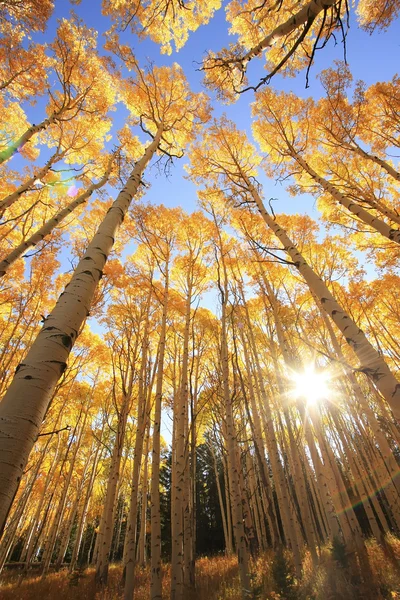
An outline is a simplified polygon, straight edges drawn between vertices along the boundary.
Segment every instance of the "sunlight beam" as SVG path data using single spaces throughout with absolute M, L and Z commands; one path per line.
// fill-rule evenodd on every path
M 293 386 L 293 392 L 296 397 L 301 397 L 306 399 L 307 404 L 315 404 L 329 396 L 330 391 L 329 386 L 329 375 L 325 372 L 317 372 L 314 365 L 310 364 L 301 372 L 292 371 L 290 376 Z

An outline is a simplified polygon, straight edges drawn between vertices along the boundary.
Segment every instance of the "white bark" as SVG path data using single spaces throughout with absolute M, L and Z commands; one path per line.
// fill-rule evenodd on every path
M 394 229 L 380 219 L 376 217 L 366 210 L 358 203 L 348 198 L 344 195 L 332 184 L 327 180 L 320 176 L 314 170 L 299 154 L 293 151 L 292 155 L 301 167 L 326 191 L 337 201 L 356 217 L 369 226 L 391 241 L 400 244 L 400 230 Z
M 363 332 L 337 302 L 326 285 L 310 267 L 288 236 L 286 232 L 269 214 L 265 208 L 259 194 L 248 178 L 244 174 L 244 179 L 262 217 L 267 225 L 275 234 L 282 244 L 284 249 L 290 257 L 294 265 L 304 278 L 310 289 L 319 299 L 324 310 L 332 319 L 344 336 L 347 342 L 353 350 L 361 363 L 360 371 L 364 372 L 372 381 L 390 407 L 396 419 L 400 419 L 400 384 L 391 372 L 383 358 L 371 344 Z
M 244 69 L 249 61 L 260 54 L 264 50 L 273 46 L 276 41 L 283 37 L 285 37 L 306 23 L 315 20 L 318 15 L 324 10 L 326 10 L 333 6 L 338 0 L 311 0 L 296 13 L 285 22 L 276 27 L 273 31 L 262 39 L 257 45 L 252 48 L 244 55 L 240 61 Z
M 120 193 L 105 217 L 65 290 L 61 295 L 23 362 L 19 365 L 13 380 L 0 405 L 0 453 L 1 457 L 0 482 L 0 532 L 2 531 L 29 455 L 48 407 L 54 389 L 58 380 L 66 368 L 69 354 L 82 325 L 89 313 L 91 303 L 105 264 L 113 246 L 115 235 L 124 218 L 133 197 L 139 189 L 142 173 L 158 147 L 163 132 L 160 126 L 155 137 L 133 169 L 125 187 Z
M 12 264 L 26 252 L 30 247 L 35 246 L 40 242 L 56 228 L 60 225 L 62 221 L 78 207 L 84 203 L 91 196 L 93 192 L 106 184 L 108 180 L 112 167 L 115 156 L 113 155 L 110 159 L 108 167 L 103 177 L 96 183 L 91 185 L 83 193 L 78 196 L 60 211 L 45 223 L 34 233 L 26 240 L 22 242 L 7 255 L 4 259 L 0 261 L 0 277 L 4 276 Z

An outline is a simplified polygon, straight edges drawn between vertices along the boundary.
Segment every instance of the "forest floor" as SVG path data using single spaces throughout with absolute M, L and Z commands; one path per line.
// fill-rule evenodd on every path
M 400 600 L 400 540 L 389 536 L 386 551 L 373 540 L 367 541 L 368 556 L 363 558 L 363 566 L 337 549 L 325 548 L 321 550 L 318 567 L 313 567 L 310 556 L 306 554 L 303 564 L 303 575 L 301 582 L 297 580 L 290 566 L 289 555 L 278 557 L 271 551 L 251 562 L 253 594 L 250 598 L 261 600 L 379 600 L 383 599 Z M 122 596 L 120 585 L 122 571 L 120 565 L 111 565 L 109 573 L 109 583 L 105 590 L 96 592 L 94 581 L 94 569 L 90 568 L 71 575 L 65 570 L 48 574 L 45 578 L 39 577 L 32 570 L 22 581 L 17 571 L 12 570 L 3 572 L 0 591 L 0 600 L 119 600 Z M 236 557 L 215 556 L 198 558 L 196 565 L 196 592 L 185 596 L 185 600 L 241 600 L 240 585 Z M 148 600 L 150 587 L 149 569 L 137 569 L 135 600 Z M 169 598 L 169 568 L 165 564 L 163 576 L 163 599 Z

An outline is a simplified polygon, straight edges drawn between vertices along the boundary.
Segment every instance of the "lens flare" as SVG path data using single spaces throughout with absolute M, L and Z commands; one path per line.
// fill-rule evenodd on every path
M 308 404 L 315 404 L 328 396 L 330 391 L 328 383 L 329 383 L 329 375 L 325 372 L 316 372 L 314 365 L 309 365 L 301 372 L 292 372 L 290 378 L 293 384 L 293 392 L 295 396 L 305 398 Z

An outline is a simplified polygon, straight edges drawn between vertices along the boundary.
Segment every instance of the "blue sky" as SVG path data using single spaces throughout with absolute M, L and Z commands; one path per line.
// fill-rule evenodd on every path
M 166 65 L 177 62 L 182 66 L 193 90 L 199 92 L 202 88 L 202 74 L 195 69 L 207 50 L 217 50 L 233 41 L 234 37 L 228 35 L 228 24 L 225 19 L 225 12 L 223 7 L 215 15 L 208 25 L 203 26 L 190 35 L 188 42 L 182 50 L 169 56 L 161 54 L 158 46 L 149 40 L 140 41 L 128 31 L 123 34 L 122 39 L 124 43 L 130 44 L 141 64 L 148 59 L 159 65 Z M 362 79 L 368 84 L 392 78 L 399 67 L 398 58 L 400 54 L 400 26 L 397 20 L 387 32 L 377 32 L 371 36 L 357 28 L 355 11 L 352 11 L 347 39 L 347 58 L 355 79 Z M 168 179 L 154 168 L 146 174 L 146 179 L 151 182 L 151 187 L 146 195 L 146 199 L 157 204 L 161 202 L 168 206 L 181 205 L 184 209 L 191 211 L 196 209 L 196 191 L 194 185 L 185 179 L 184 165 L 186 158 L 175 162 Z M 305 72 L 299 73 L 296 78 L 283 78 L 278 75 L 273 78 L 271 85 L 279 90 L 292 91 L 303 98 L 310 95 L 317 97 L 322 93 L 321 86 L 315 76 L 323 69 L 332 65 L 333 61 L 343 59 L 343 47 L 339 37 L 337 45 L 331 40 L 327 47 L 317 53 L 315 63 L 311 71 L 309 88 L 305 90 Z M 79 6 L 73 7 L 67 0 L 57 0 L 54 13 L 44 37 L 47 42 L 53 38 L 57 24 L 57 18 L 68 17 L 72 8 L 84 20 L 87 25 L 99 31 L 99 46 L 105 39 L 103 34 L 110 26 L 110 20 L 101 15 L 101 2 L 90 0 L 83 0 Z M 283 212 L 307 212 L 316 219 L 319 213 L 314 207 L 314 200 L 301 195 L 298 199 L 288 196 L 283 187 L 272 182 L 261 176 L 266 196 L 279 196 L 279 210 Z M 235 105 L 225 106 L 213 101 L 214 115 L 218 116 L 224 112 L 241 129 L 246 129 L 251 136 L 251 127 L 250 104 L 254 98 L 253 92 L 246 92 Z M 249 73 L 255 82 L 266 73 L 263 68 L 263 59 L 256 59 L 251 65 Z M 126 111 L 121 108 L 114 115 L 115 130 L 122 126 Z
M 370 36 L 358 29 L 353 11 L 347 40 L 347 58 L 355 79 L 362 79 L 369 85 L 376 82 L 391 79 L 398 69 L 400 41 L 400 24 L 396 21 L 388 31 Z M 158 65 L 168 65 L 175 61 L 181 65 L 194 91 L 202 91 L 202 74 L 195 69 L 208 49 L 216 51 L 234 39 L 228 36 L 228 25 L 225 20 L 225 11 L 221 9 L 209 24 L 192 33 L 187 44 L 181 51 L 170 56 L 162 55 L 156 45 L 148 40 L 141 42 L 127 31 L 123 37 L 123 42 L 131 45 L 140 63 L 144 64 L 147 58 Z M 185 178 L 184 166 L 186 159 L 175 162 L 168 179 L 154 168 L 147 172 L 145 178 L 152 184 L 145 197 L 148 201 L 173 207 L 179 205 L 189 212 L 197 209 L 197 198 L 195 186 Z M 99 46 L 105 41 L 102 35 L 110 26 L 110 21 L 101 15 L 101 2 L 94 0 L 83 0 L 79 6 L 73 7 L 68 0 L 55 0 L 56 8 L 45 33 L 32 36 L 36 42 L 52 42 L 57 26 L 57 18 L 68 17 L 72 7 L 87 25 L 99 31 Z M 321 70 L 332 65 L 334 60 L 343 60 L 343 45 L 339 42 L 336 47 L 332 40 L 326 48 L 317 53 L 310 77 L 310 87 L 305 90 L 305 72 L 299 73 L 295 79 L 284 79 L 278 75 L 273 78 L 272 86 L 279 90 L 291 91 L 302 97 L 310 96 L 319 97 L 322 91 L 316 76 Z M 302 196 L 295 198 L 290 197 L 281 186 L 261 175 L 260 180 L 263 184 L 266 197 L 278 197 L 279 201 L 274 207 L 276 212 L 307 213 L 315 219 L 319 216 L 313 198 Z M 254 100 L 254 94 L 250 92 L 242 95 L 238 102 L 229 106 L 223 106 L 214 101 L 214 115 L 219 116 L 224 112 L 241 129 L 245 129 L 251 135 L 250 103 Z M 27 106 L 26 111 L 30 122 L 39 122 L 44 116 L 45 99 L 41 99 L 35 107 Z M 250 77 L 256 82 L 265 74 L 262 59 L 254 61 L 249 70 Z M 114 114 L 114 132 L 122 126 L 127 112 L 121 107 Z M 203 300 L 202 305 L 215 310 L 216 298 L 212 291 Z M 68 251 L 64 250 L 61 257 L 61 268 L 69 271 Z M 167 418 L 163 424 L 163 434 L 168 441 L 170 423 Z M 16 156 L 11 166 L 14 170 L 24 163 Z M 101 333 L 102 328 L 91 320 L 91 326 L 95 332 Z M 37 162 L 43 164 L 46 158 L 46 150 Z M 133 244 L 125 250 L 125 255 L 132 252 Z M 109 190 L 114 198 L 117 194 L 116 190 Z
M 196 69 L 208 49 L 216 51 L 234 41 L 234 37 L 228 35 L 228 24 L 225 19 L 225 11 L 222 7 L 210 22 L 191 34 L 187 43 L 182 50 L 169 56 L 161 54 L 159 47 L 148 39 L 140 42 L 129 30 L 121 36 L 123 43 L 130 44 L 141 65 L 150 60 L 159 66 L 178 62 L 182 67 L 193 91 L 202 91 L 202 73 Z M 392 78 L 399 66 L 398 61 L 400 45 L 400 24 L 397 20 L 387 32 L 376 32 L 372 36 L 358 29 L 354 11 L 352 11 L 347 39 L 347 57 L 354 79 L 363 79 L 367 85 Z M 176 160 L 168 178 L 154 166 L 146 172 L 145 179 L 152 184 L 144 198 L 155 204 L 162 203 L 171 207 L 180 205 L 189 212 L 197 209 L 197 196 L 195 186 L 185 178 L 184 165 L 187 159 Z M 305 71 L 301 72 L 294 78 L 284 78 L 277 74 L 273 79 L 271 85 L 278 90 L 291 91 L 302 97 L 312 96 L 316 98 L 323 93 L 317 76 L 321 70 L 332 65 L 334 60 L 343 60 L 343 46 L 339 38 L 336 46 L 332 39 L 324 49 L 316 53 L 315 62 L 310 74 L 310 87 L 306 89 Z M 41 42 L 52 42 L 57 26 L 57 19 L 69 16 L 72 9 L 81 17 L 86 24 L 99 32 L 98 43 L 99 49 L 106 40 L 104 35 L 112 22 L 101 14 L 101 1 L 83 0 L 79 6 L 73 6 L 68 0 L 56 0 L 54 13 L 44 34 L 33 34 L 33 40 Z M 317 220 L 318 216 L 314 198 L 304 195 L 293 198 L 286 193 L 284 185 L 277 184 L 260 174 L 266 198 L 279 198 L 274 207 L 276 213 L 306 213 Z M 214 117 L 224 113 L 251 137 L 251 121 L 250 104 L 254 99 L 254 92 L 245 92 L 234 105 L 222 105 L 213 99 Z M 41 98 L 35 107 L 25 106 L 30 122 L 39 122 L 43 118 L 46 98 Z M 266 72 L 263 67 L 264 58 L 254 60 L 249 66 L 249 76 L 252 83 L 256 83 Z M 115 133 L 123 124 L 128 111 L 120 104 L 113 116 Z M 70 268 L 68 252 L 64 251 L 61 258 L 62 268 Z M 23 163 L 22 158 L 15 156 L 10 166 L 17 170 Z M 48 152 L 45 148 L 36 163 L 41 165 L 45 162 Z M 130 254 L 134 247 L 130 244 L 123 254 Z M 110 195 L 115 198 L 117 191 L 109 188 Z M 373 268 L 368 275 L 373 277 Z

